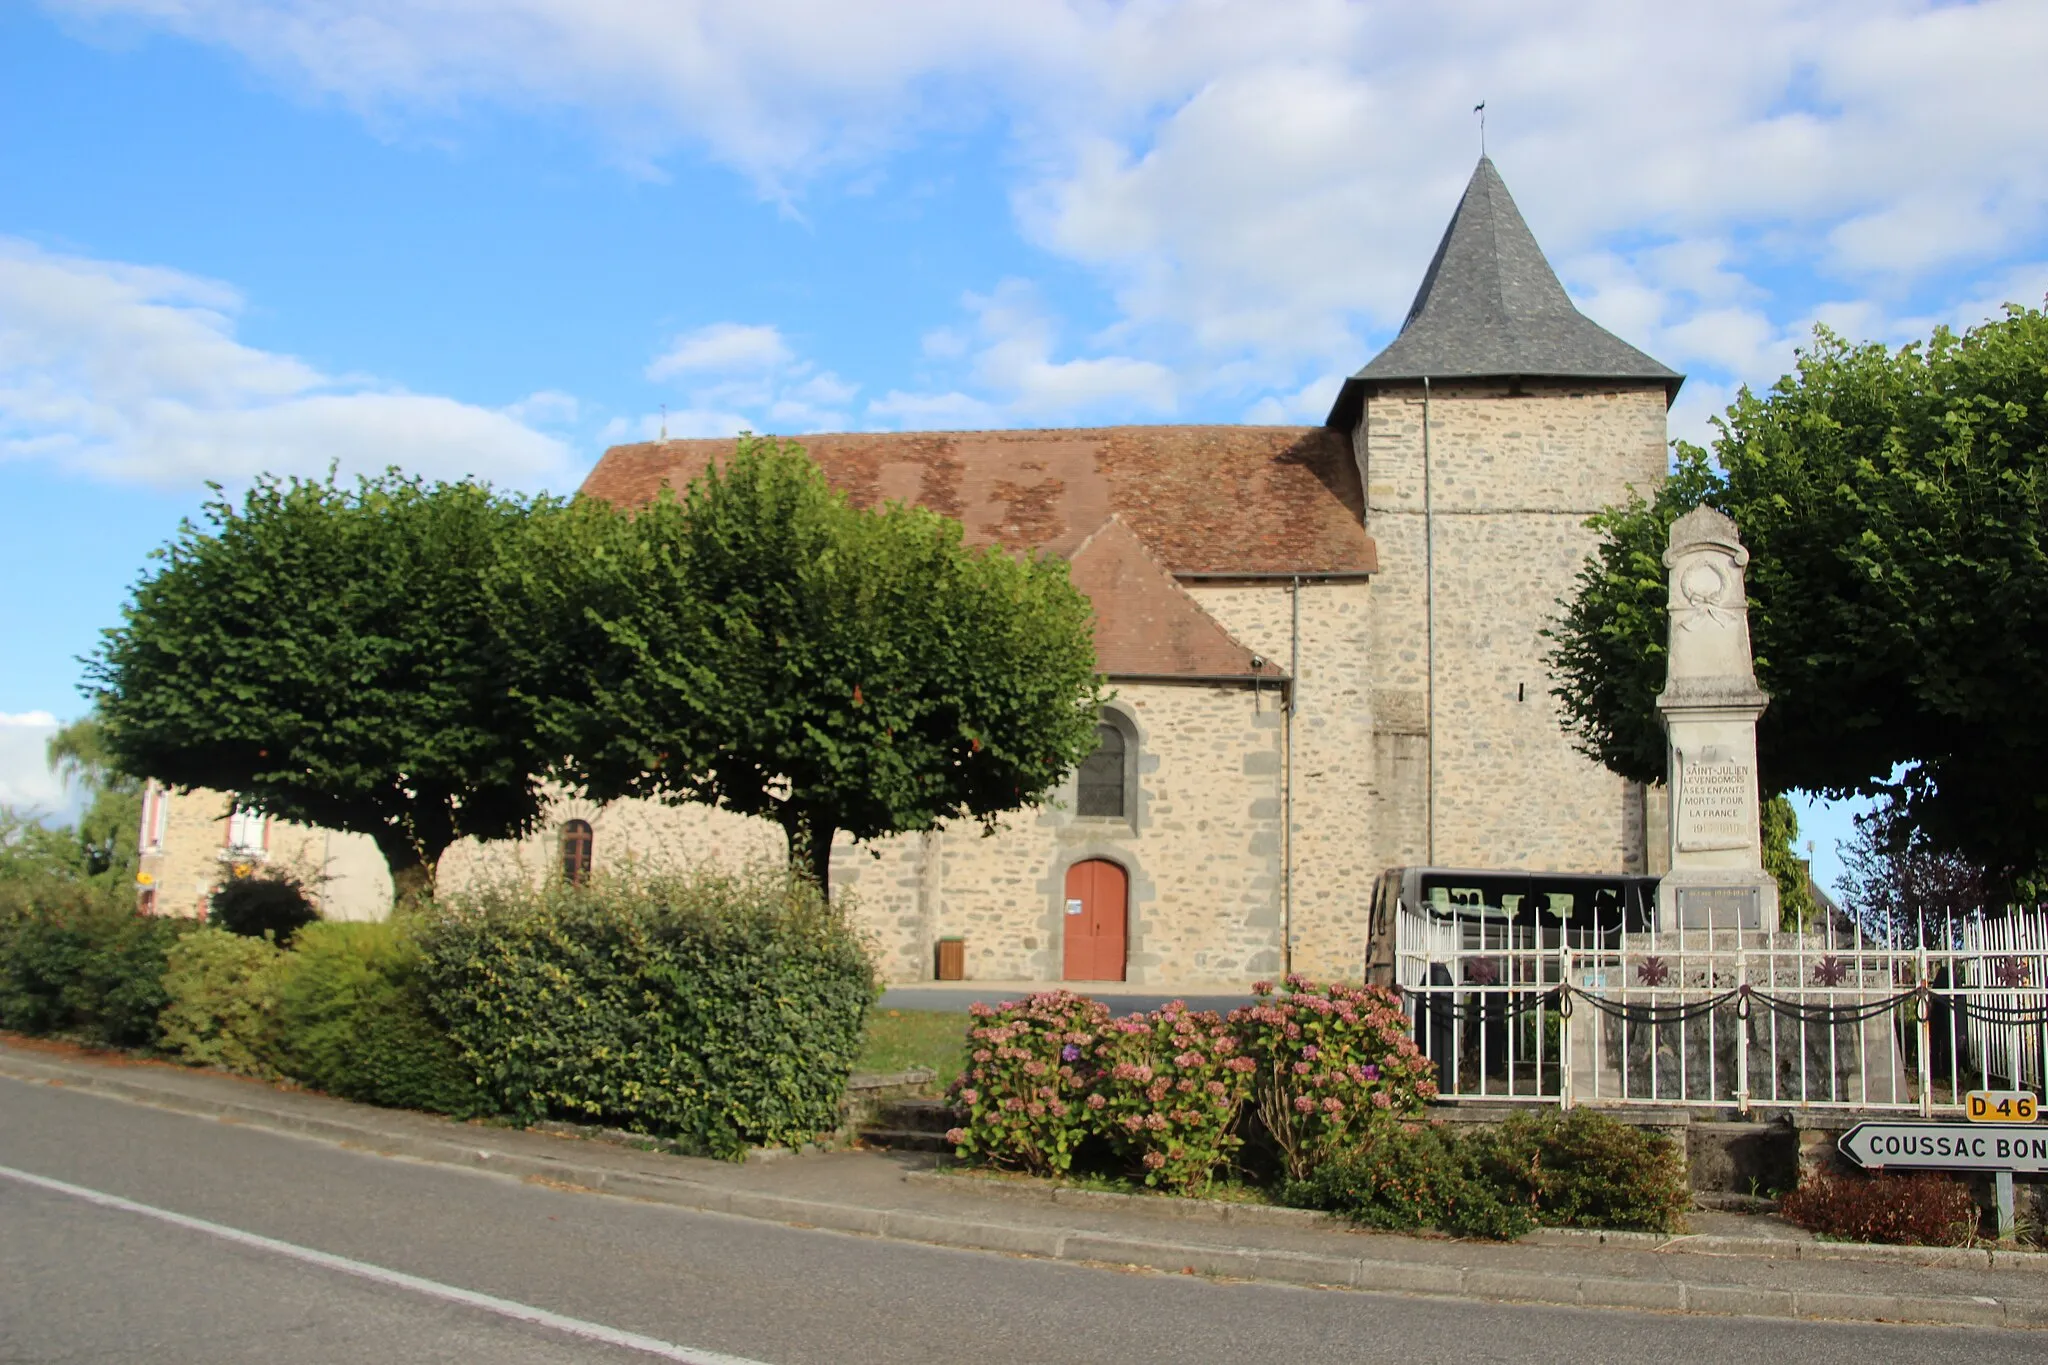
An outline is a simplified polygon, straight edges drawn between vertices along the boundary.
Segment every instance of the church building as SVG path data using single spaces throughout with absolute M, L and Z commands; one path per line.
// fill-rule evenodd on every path
M 873 937 L 889 980 L 930 979 L 941 940 L 957 939 L 967 978 L 990 981 L 1122 980 L 1157 988 L 1236 986 L 1284 971 L 1357 978 L 1374 882 L 1385 868 L 1418 865 L 1594 872 L 1658 871 L 1662 823 L 1645 794 L 1577 753 L 1562 726 L 1541 636 L 1594 544 L 1586 518 L 1635 491 L 1650 495 L 1666 474 L 1666 413 L 1682 377 L 1583 317 L 1570 301 L 1490 161 L 1481 159 L 1429 265 L 1400 335 L 1345 383 L 1321 427 L 1141 426 L 1066 430 L 831 434 L 798 438 L 830 480 L 863 507 L 903 499 L 960 519 L 968 542 L 1062 555 L 1095 608 L 1097 657 L 1111 696 L 1100 717 L 1098 748 L 1047 805 L 1013 814 L 993 836 L 971 825 L 835 849 L 832 880 Z M 547 830 L 520 844 L 456 846 L 442 862 L 442 885 L 522 867 L 528 876 L 575 876 L 630 860 L 673 864 L 783 857 L 780 828 L 705 808 L 562 801 Z M 604 454 L 582 491 L 625 507 L 641 506 L 731 453 L 733 441 L 677 440 L 617 446 Z M 164 850 L 146 868 L 181 895 L 188 880 Z M 360 870 L 347 894 L 379 894 Z

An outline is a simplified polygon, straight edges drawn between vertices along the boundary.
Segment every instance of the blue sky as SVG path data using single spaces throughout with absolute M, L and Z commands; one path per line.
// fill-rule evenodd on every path
M 1817 318 L 1857 337 L 1899 341 L 2048 294 L 2048 12 L 2034 0 L 1948 6 L 1889 0 L 1741 0 L 1700 10 L 1598 1 L 1413 5 L 1306 0 L 1107 4 L 1096 0 L 751 0 L 745 5 L 642 0 L 57 0 L 0 5 L 0 575 L 0 799 L 62 805 L 32 756 L 50 722 L 79 712 L 77 662 L 211 478 L 236 490 L 253 474 L 403 466 L 440 477 L 472 472 L 521 488 L 571 489 L 608 442 L 653 433 L 665 403 L 673 434 L 1159 421 L 1318 421 L 1339 380 L 1392 336 L 1477 150 L 1472 104 L 1487 100 L 1489 149 L 1582 308 L 1690 377 L 1672 424 L 1694 439 L 1739 384 L 1772 381 Z

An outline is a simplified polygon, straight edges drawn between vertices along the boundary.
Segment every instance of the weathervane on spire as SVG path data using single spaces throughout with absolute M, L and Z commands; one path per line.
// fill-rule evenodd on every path
M 1486 101 L 1482 101 L 1474 106 L 1473 112 L 1478 116 L 1480 145 L 1482 158 L 1486 157 L 1485 134 L 1485 115 Z

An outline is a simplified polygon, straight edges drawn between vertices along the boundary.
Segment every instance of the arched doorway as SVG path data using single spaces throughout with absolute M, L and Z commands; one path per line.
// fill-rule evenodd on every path
M 1073 864 L 1066 873 L 1064 916 L 1064 979 L 1071 981 L 1121 981 L 1125 979 L 1128 878 L 1122 867 L 1103 859 L 1091 859 Z

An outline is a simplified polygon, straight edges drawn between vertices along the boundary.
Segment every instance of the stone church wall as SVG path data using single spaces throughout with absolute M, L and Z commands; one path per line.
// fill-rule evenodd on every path
M 1650 495 L 1665 475 L 1665 393 L 1662 385 L 1582 386 L 1532 380 L 1517 386 L 1494 382 L 1433 384 L 1430 403 L 1430 460 L 1435 533 L 1437 721 L 1435 864 L 1587 871 L 1641 869 L 1645 858 L 1642 794 L 1575 752 L 1563 729 L 1541 638 L 1596 540 L 1585 518 L 1635 489 Z M 1368 527 L 1381 553 L 1371 647 L 1376 764 L 1389 817 L 1376 832 L 1383 865 L 1428 861 L 1428 703 L 1421 388 L 1419 384 L 1378 393 L 1369 400 L 1357 443 L 1368 499 Z
M 1104 857 L 1123 865 L 1129 876 L 1128 980 L 1166 986 L 1236 985 L 1280 970 L 1281 786 L 1282 727 L 1277 689 L 1145 683 L 1116 686 L 1113 702 L 1132 734 L 1135 774 L 1126 819 L 1077 816 L 1072 778 L 1046 807 L 1010 816 L 988 837 L 973 823 L 856 846 L 842 838 L 833 855 L 834 892 L 848 895 L 890 981 L 930 979 L 938 937 L 964 936 L 970 979 L 1041 983 L 1061 979 L 1066 870 L 1082 858 Z M 441 884 L 451 890 L 503 876 L 535 881 L 558 873 L 561 825 L 578 817 L 592 824 L 594 869 L 618 869 L 634 863 L 671 870 L 705 862 L 727 867 L 784 858 L 782 832 L 770 824 L 700 807 L 625 801 L 604 808 L 566 798 L 550 811 L 548 827 L 525 841 L 454 846 L 442 861 Z
M 1293 969 L 1321 978 L 1357 976 L 1364 959 L 1367 911 L 1379 866 L 1375 860 L 1374 827 L 1386 815 L 1374 772 L 1372 718 L 1367 702 L 1373 680 L 1371 653 L 1373 587 L 1366 580 L 1307 580 L 1300 585 L 1299 672 L 1297 679 L 1293 765 Z M 1193 597 L 1237 639 L 1283 670 L 1291 666 L 1294 650 L 1294 614 L 1289 583 L 1259 582 L 1188 584 Z

